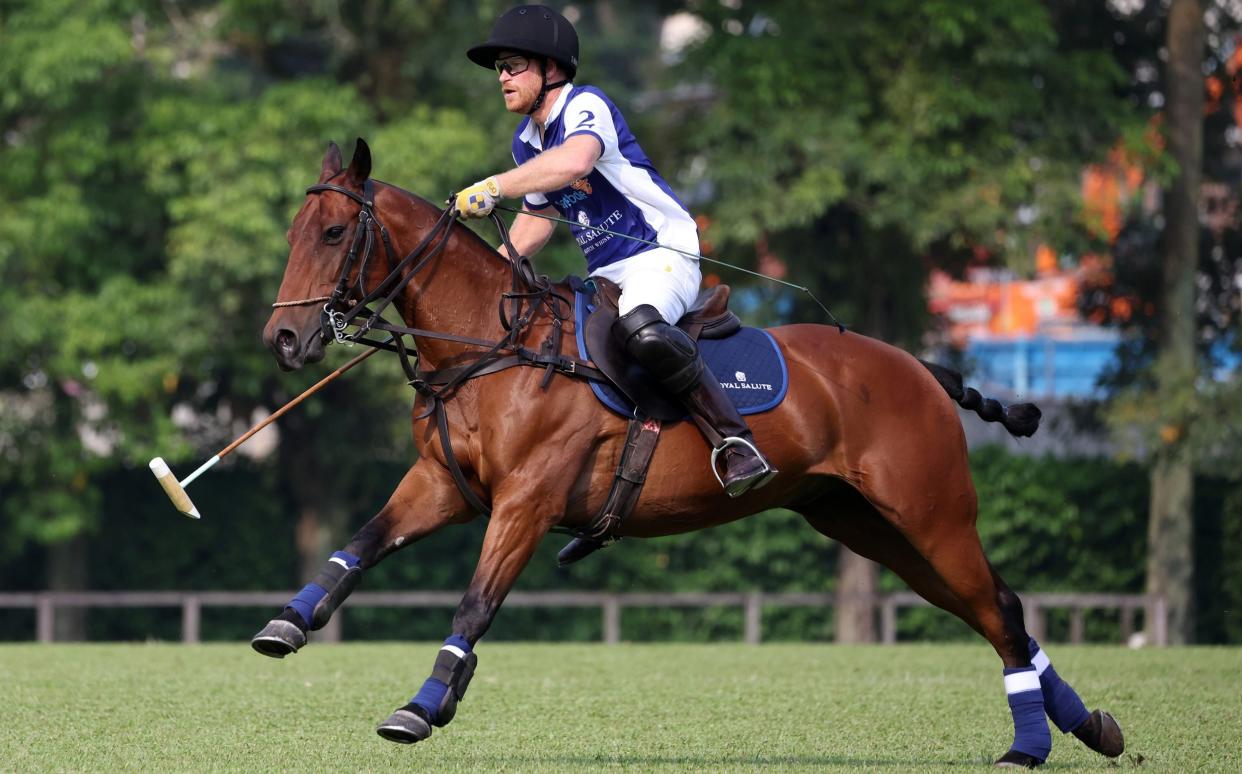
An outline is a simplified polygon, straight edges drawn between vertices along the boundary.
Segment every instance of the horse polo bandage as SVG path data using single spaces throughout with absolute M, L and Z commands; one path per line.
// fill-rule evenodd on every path
M 442 727 L 452 720 L 455 714 L 458 702 L 462 699 L 473 676 L 478 660 L 467 640 L 460 635 L 455 634 L 446 639 L 438 655 L 431 675 L 406 707 L 412 711 L 416 708 L 425 714 L 431 724 Z
M 1048 657 L 1040 648 L 1034 638 L 1030 638 L 1029 645 L 1031 661 L 1039 676 L 1045 711 L 1062 733 L 1068 733 L 1078 728 L 1089 719 L 1090 714 L 1079 696 L 1069 684 L 1063 681 L 1052 666 Z
M 359 558 L 343 551 L 336 551 L 311 582 L 304 587 L 286 606 L 296 611 L 310 628 L 317 630 L 326 625 L 332 614 L 339 605 L 352 591 L 360 580 L 362 569 L 358 566 Z

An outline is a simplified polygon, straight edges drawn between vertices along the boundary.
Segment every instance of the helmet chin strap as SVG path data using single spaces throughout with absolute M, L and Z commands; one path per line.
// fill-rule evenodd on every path
M 541 88 L 539 93 L 531 108 L 525 113 L 531 116 L 540 109 L 545 100 L 547 93 L 568 83 L 570 79 L 565 79 L 549 84 L 547 81 L 547 60 L 542 58 L 540 67 L 541 73 Z

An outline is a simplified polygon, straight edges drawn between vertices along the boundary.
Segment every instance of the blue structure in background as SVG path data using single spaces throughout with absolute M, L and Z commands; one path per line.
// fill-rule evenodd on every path
M 970 379 L 992 389 L 999 388 L 1016 396 L 1064 397 L 1087 398 L 1097 394 L 1096 382 L 1100 374 L 1113 360 L 1121 336 L 1110 331 L 1102 330 L 1090 337 L 1054 338 L 1045 336 L 1005 339 L 974 339 L 967 344 L 966 355 L 974 367 Z
M 968 380 L 977 383 L 983 391 L 998 390 L 1020 397 L 1092 398 L 1100 397 L 1096 382 L 1102 371 L 1111 364 L 1121 339 L 1120 334 L 1106 329 L 1094 329 L 1087 335 L 1079 333 L 1072 337 L 1039 336 L 1023 338 L 970 340 L 966 348 L 966 355 L 972 367 Z M 1223 379 L 1242 365 L 1242 359 L 1222 341 L 1212 350 L 1217 367 L 1212 378 Z

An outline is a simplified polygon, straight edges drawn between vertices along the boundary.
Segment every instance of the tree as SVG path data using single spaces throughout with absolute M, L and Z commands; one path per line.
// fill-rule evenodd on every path
M 1196 377 L 1195 280 L 1199 254 L 1199 198 L 1203 153 L 1203 63 L 1205 35 L 1204 8 L 1200 0 L 1175 0 L 1170 8 L 1167 32 L 1168 63 L 1166 129 L 1170 154 L 1177 164 L 1177 173 L 1166 190 L 1161 324 L 1157 364 L 1157 398 L 1166 411 L 1160 446 L 1155 449 L 1151 472 L 1151 497 L 1147 591 L 1166 595 L 1170 607 L 1170 639 L 1175 643 L 1193 642 L 1193 523 L 1194 471 L 1188 435 L 1188 407 L 1193 403 Z
M 1111 248 L 1113 269 L 1082 301 L 1089 315 L 1124 327 L 1129 334 L 1105 383 L 1112 393 L 1109 416 L 1120 437 L 1150 464 L 1148 591 L 1165 594 L 1170 604 L 1172 637 L 1181 642 L 1195 638 L 1195 531 L 1196 474 L 1236 479 L 1242 443 L 1233 431 L 1239 378 L 1220 367 L 1237 358 L 1240 306 L 1234 285 L 1242 264 L 1236 189 L 1242 162 L 1234 135 L 1239 63 L 1233 56 L 1239 21 L 1225 4 L 1194 1 L 1187 3 L 1146 3 L 1134 9 L 1124 25 L 1123 63 L 1133 74 L 1129 89 L 1135 101 L 1149 107 L 1155 142 L 1141 166 L 1164 190 L 1157 212 L 1131 203 L 1127 221 Z M 1208 188 L 1221 188 L 1227 195 L 1214 192 L 1207 208 L 1198 201 Z

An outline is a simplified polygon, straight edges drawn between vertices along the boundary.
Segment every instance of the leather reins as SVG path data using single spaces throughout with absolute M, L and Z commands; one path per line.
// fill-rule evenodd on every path
M 557 371 L 573 377 L 607 381 L 607 377 L 587 361 L 561 354 L 563 321 L 569 318 L 570 301 L 554 291 L 546 275 L 536 276 L 529 257 L 519 255 L 510 240 L 507 227 L 495 212 L 490 215 L 500 234 L 512 272 L 512 287 L 499 298 L 499 319 L 507 335 L 493 341 L 392 324 L 380 317 L 424 266 L 444 250 L 456 221 L 452 199 L 416 247 L 397 262 L 388 231 L 374 211 L 374 187 L 370 178 L 363 184 L 363 194 L 332 183 L 318 183 L 307 188 L 307 195 L 328 192 L 343 194 L 360 205 L 357 227 L 331 295 L 273 303 L 274 308 L 308 305 L 324 301 L 320 335 L 346 345 L 360 344 L 396 352 L 411 386 L 424 398 L 428 408 L 414 417 L 419 420 L 434 413 L 447 466 L 463 496 L 477 512 L 489 517 L 490 511 L 469 485 L 452 450 L 444 403 L 468 380 L 521 365 L 545 369 L 540 388 L 545 389 Z M 418 358 L 417 339 L 421 337 L 485 348 L 471 363 L 425 372 Z M 518 344 L 521 333 L 530 326 L 541 310 L 547 310 L 553 329 L 537 353 Z M 365 288 L 366 269 L 375 252 L 377 231 L 390 271 L 369 293 Z M 383 330 L 393 335 L 384 342 L 364 338 L 370 330 Z M 413 362 L 403 337 L 413 338 Z M 356 282 L 349 280 L 358 264 Z M 350 295 L 359 299 L 350 305 Z

